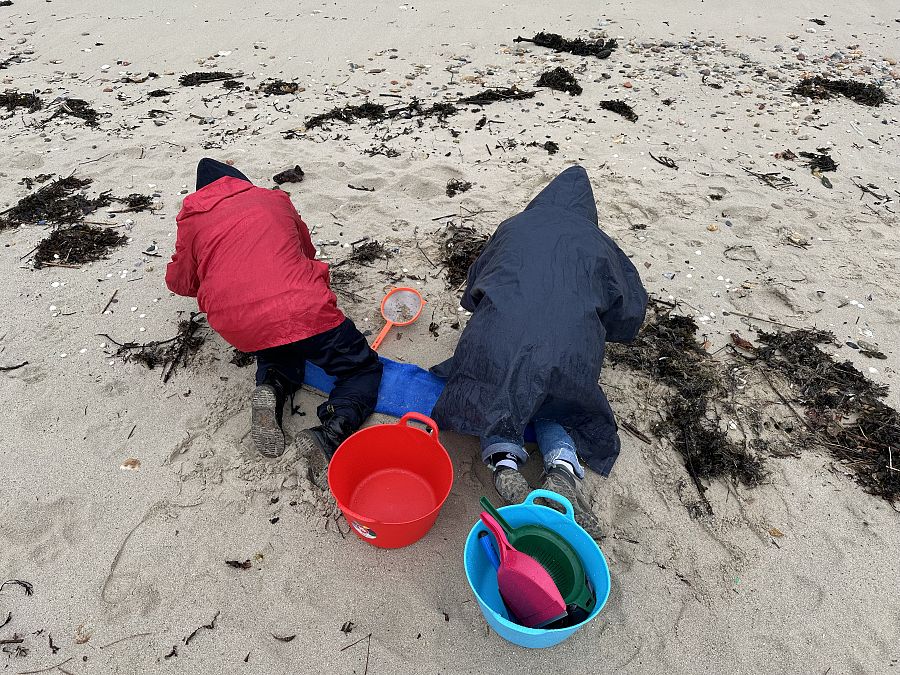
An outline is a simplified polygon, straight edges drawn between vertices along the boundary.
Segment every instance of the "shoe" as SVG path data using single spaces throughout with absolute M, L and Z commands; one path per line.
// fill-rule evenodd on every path
M 573 473 L 560 466 L 554 466 L 545 475 L 540 488 L 565 496 L 572 504 L 574 511 L 575 521 L 594 539 L 599 542 L 603 536 L 600 523 L 581 494 L 579 486 L 579 481 Z M 558 511 L 563 511 L 562 505 L 552 500 L 537 498 L 534 503 L 551 507 Z
M 493 471 L 493 479 L 495 487 L 499 495 L 503 499 L 509 504 L 518 504 L 522 503 L 531 491 L 531 489 L 525 477 L 516 469 L 500 466 Z
M 283 408 L 285 400 L 285 387 L 275 376 L 267 376 L 263 383 L 256 387 L 251 397 L 252 416 L 251 421 L 251 437 L 258 452 L 267 458 L 276 458 L 281 456 L 285 449 L 285 440 L 282 425 Z
M 330 461 L 339 446 L 356 430 L 346 418 L 338 415 L 333 415 L 318 426 L 305 430 L 298 435 L 297 439 L 301 454 L 308 455 L 309 471 L 309 478 L 317 487 L 323 490 L 328 489 L 327 478 L 327 472 Z

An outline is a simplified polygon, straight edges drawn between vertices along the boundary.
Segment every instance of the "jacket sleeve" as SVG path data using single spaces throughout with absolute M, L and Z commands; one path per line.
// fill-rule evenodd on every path
M 604 300 L 605 307 L 598 313 L 606 331 L 606 341 L 624 343 L 631 342 L 636 336 L 644 321 L 648 301 L 648 297 L 637 272 L 624 254 L 617 251 L 611 258 L 611 263 L 603 276 L 604 282 L 600 293 Z
M 197 272 L 197 264 L 192 251 L 191 243 L 183 229 L 179 226 L 176 241 L 176 249 L 167 267 L 165 279 L 167 287 L 175 294 L 188 297 L 196 297 L 200 284 Z
M 315 260 L 316 256 L 316 250 L 311 240 L 311 237 L 307 226 L 298 213 L 296 216 L 296 223 L 302 251 L 310 260 Z

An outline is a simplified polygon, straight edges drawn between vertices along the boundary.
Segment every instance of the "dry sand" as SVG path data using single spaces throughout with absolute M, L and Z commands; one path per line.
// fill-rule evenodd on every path
M 229 364 L 231 349 L 216 337 L 166 384 L 155 371 L 111 357 L 106 333 L 121 341 L 169 338 L 194 301 L 170 295 L 162 282 L 182 195 L 201 156 L 231 160 L 261 186 L 285 168 L 301 164 L 307 179 L 287 187 L 325 256 L 338 261 L 362 235 L 381 239 L 398 254 L 363 273 L 341 305 L 362 328 L 378 331 L 377 300 L 396 281 L 420 282 L 429 304 L 423 319 L 385 342 L 384 355 L 428 366 L 449 356 L 457 339 L 457 297 L 427 260 L 438 256 L 435 234 L 449 213 L 488 234 L 567 165 L 584 164 L 594 184 L 602 226 L 632 255 L 651 293 L 683 301 L 682 310 L 698 318 L 714 352 L 736 331 L 753 338 L 751 327 L 772 327 L 727 312 L 834 330 L 838 340 L 877 343 L 889 360 L 873 362 L 847 347 L 835 350 L 891 389 L 889 403 L 898 404 L 898 155 L 896 107 L 867 108 L 843 98 L 809 104 L 786 95 L 805 69 L 883 81 L 889 96 L 898 101 L 899 24 L 894 3 L 676 2 L 458 3 L 170 3 L 19 1 L 0 9 L 0 58 L 20 54 L 0 75 L 6 88 L 83 98 L 107 116 L 93 129 L 72 118 L 38 126 L 51 112 L 7 115 L 1 126 L 2 209 L 28 193 L 18 180 L 44 172 L 94 178 L 93 189 L 161 194 L 161 211 L 130 216 L 129 244 L 88 267 L 32 269 L 26 256 L 48 230 L 34 225 L 0 233 L 0 366 L 28 360 L 26 368 L 0 373 L 3 439 L 0 443 L 0 577 L 31 581 L 33 597 L 10 585 L 0 593 L 0 640 L 19 634 L 25 642 L 4 646 L 4 672 L 36 671 L 61 662 L 68 673 L 186 673 L 777 672 L 827 673 L 890 672 L 900 658 L 900 530 L 893 506 L 865 493 L 822 452 L 769 461 L 769 480 L 752 490 L 713 483 L 708 493 L 715 515 L 695 520 L 686 507 L 683 461 L 665 442 L 648 446 L 623 433 L 623 454 L 608 481 L 589 475 L 587 489 L 610 535 L 603 544 L 614 582 L 608 605 L 596 622 L 556 649 L 533 652 L 508 645 L 488 630 L 464 578 L 460 551 L 481 494 L 492 494 L 489 474 L 476 458 L 474 439 L 443 435 L 457 471 L 457 482 L 433 532 L 410 548 L 384 552 L 357 541 L 313 488 L 294 477 L 295 447 L 278 463 L 258 458 L 248 436 L 252 371 Z M 559 64 L 573 70 L 586 91 L 578 98 L 542 89 L 533 100 L 462 112 L 442 126 L 342 124 L 284 140 L 306 117 L 349 102 L 457 98 L 489 85 L 531 87 L 541 72 Z M 575 57 L 511 41 L 544 29 L 572 37 L 603 30 L 623 43 L 608 61 Z M 648 432 L 656 414 L 647 386 L 616 367 L 603 378 L 618 415 Z M 772 153 L 829 146 L 839 166 L 830 191 L 798 163 L 776 160 Z M 219 83 L 180 88 L 176 75 L 197 70 L 241 71 L 251 91 L 226 92 Z M 305 90 L 293 97 L 263 97 L 254 90 L 267 76 L 297 81 Z M 627 97 L 641 118 L 635 124 L 597 108 L 598 101 Z M 306 392 L 297 399 L 306 415 L 287 418 L 289 435 L 309 424 L 320 397 Z M 742 169 L 788 174 L 797 186 L 775 191 Z M 444 190 L 451 177 L 472 181 L 474 189 L 450 200 Z M 399 157 L 363 153 L 404 127 L 411 133 L 384 141 Z M 120 83 L 123 72 L 161 74 L 142 84 Z M 883 205 L 853 185 L 853 180 L 895 200 Z M 253 560 L 250 571 L 227 568 L 225 559 Z M 151 108 L 171 111 L 159 127 L 147 116 Z M 654 163 L 649 154 L 674 158 L 678 171 Z M 526 144 L 558 142 L 558 155 Z M 128 457 L 141 460 L 136 472 L 119 468 Z M 159 87 L 173 92 L 163 100 L 145 97 Z M 154 240 L 164 257 L 141 255 Z M 214 628 L 184 639 L 215 616 Z M 90 218 L 125 224 L 101 210 Z

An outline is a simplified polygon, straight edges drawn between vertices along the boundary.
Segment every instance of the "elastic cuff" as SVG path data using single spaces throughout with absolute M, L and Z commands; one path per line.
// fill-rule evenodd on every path
M 578 460 L 577 454 L 573 451 L 567 448 L 562 448 L 550 452 L 544 455 L 544 463 L 545 471 L 549 471 L 557 461 L 565 461 L 572 465 L 575 471 L 575 475 L 580 479 L 584 479 L 585 472 Z
M 527 452 L 521 446 L 510 442 L 502 441 L 489 444 L 482 449 L 482 459 L 486 464 L 490 465 L 489 458 L 496 453 L 509 454 L 513 456 L 519 464 L 524 464 L 528 458 Z

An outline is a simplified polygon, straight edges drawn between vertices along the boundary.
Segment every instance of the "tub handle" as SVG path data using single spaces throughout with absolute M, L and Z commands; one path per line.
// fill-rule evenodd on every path
M 409 421 L 412 420 L 419 422 L 426 426 L 426 428 L 430 429 L 430 434 L 432 438 L 436 443 L 439 442 L 439 430 L 437 424 L 429 417 L 420 413 L 414 412 L 408 412 L 399 420 L 398 425 L 408 426 Z
M 548 490 L 538 489 L 532 491 L 528 496 L 523 503 L 527 505 L 533 505 L 536 498 L 544 498 L 555 501 L 564 506 L 566 515 L 573 521 L 575 520 L 573 507 L 570 501 L 565 497 L 557 493 Z

